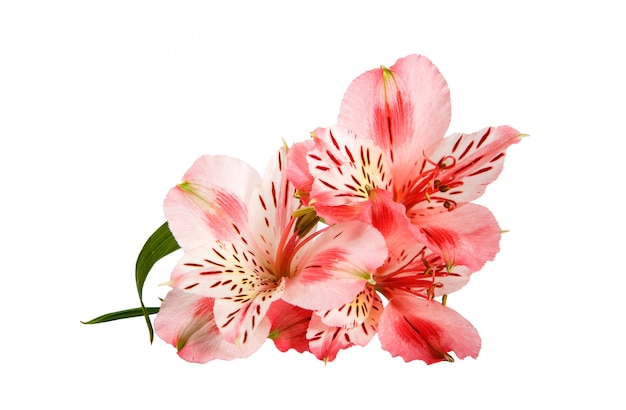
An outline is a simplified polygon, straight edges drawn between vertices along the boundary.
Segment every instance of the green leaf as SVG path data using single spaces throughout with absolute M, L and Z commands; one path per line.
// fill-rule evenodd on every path
M 150 314 L 155 314 L 159 312 L 160 307 L 148 307 L 144 308 L 136 308 L 119 311 L 106 314 L 97 317 L 88 321 L 81 321 L 81 323 L 86 324 L 94 324 L 107 322 L 116 320 L 129 318 L 133 317 L 144 316 L 144 309 Z
M 137 289 L 141 305 L 141 310 L 145 319 L 149 331 L 150 341 L 152 344 L 154 336 L 154 331 L 149 316 L 149 311 L 145 306 L 142 299 L 143 293 L 143 287 L 146 279 L 150 271 L 156 262 L 166 256 L 180 248 L 170 230 L 167 221 L 151 235 L 144 245 L 138 256 L 135 274 Z

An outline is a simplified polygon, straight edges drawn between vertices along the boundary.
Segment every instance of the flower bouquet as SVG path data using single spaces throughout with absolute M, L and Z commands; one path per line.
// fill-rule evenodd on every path
M 149 238 L 137 259 L 136 278 L 141 307 L 105 315 L 85 323 L 95 323 L 144 315 L 152 341 L 153 333 L 176 348 L 179 356 L 188 361 L 204 363 L 214 359 L 231 359 L 251 356 L 269 337 L 280 351 L 309 352 L 324 362 L 333 361 L 341 349 L 368 344 L 377 333 L 382 349 L 407 361 L 420 360 L 428 364 L 466 357 L 477 357 L 482 342 L 471 322 L 446 305 L 447 295 L 462 288 L 474 273 L 497 254 L 502 231 L 489 209 L 472 203 L 501 172 L 507 148 L 524 136 L 509 126 L 490 127 L 471 133 L 445 136 L 450 120 L 450 94 L 445 80 L 433 63 L 422 55 L 408 55 L 389 68 L 383 67 L 365 72 L 351 83 L 341 104 L 337 124 L 314 130 L 307 140 L 278 148 L 262 176 L 246 162 L 229 156 L 206 155 L 198 159 L 166 196 L 164 207 L 166 222 Z M 146 307 L 141 297 L 145 279 L 155 262 L 181 247 L 184 252 L 166 284 L 172 288 L 159 307 Z M 153 327 L 149 315 L 157 313 Z

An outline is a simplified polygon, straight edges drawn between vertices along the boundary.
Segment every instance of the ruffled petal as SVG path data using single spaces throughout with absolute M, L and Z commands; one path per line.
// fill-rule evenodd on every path
M 238 345 L 227 342 L 220 333 L 215 323 L 213 312 L 213 299 L 191 294 L 174 288 L 167 295 L 163 302 L 154 323 L 156 333 L 161 339 L 177 348 L 180 357 L 190 362 L 203 363 L 216 359 L 230 360 L 236 358 L 248 357 L 257 350 L 266 340 L 261 331 L 257 336 L 250 338 L 245 345 Z M 259 326 L 269 328 L 269 322 L 265 321 Z
M 499 243 L 501 236 L 501 230 L 492 213 L 485 207 L 471 203 L 451 212 L 430 215 L 426 217 L 412 217 L 412 223 L 418 228 L 422 235 L 417 234 L 422 242 L 442 255 L 448 265 L 462 265 L 467 267 L 473 272 L 479 270 L 486 262 L 494 259 L 499 250 Z
M 420 360 L 430 364 L 442 361 L 454 361 L 449 352 L 453 351 L 458 358 L 477 357 L 481 346 L 481 341 L 477 331 L 472 324 L 455 311 L 435 301 L 430 301 L 417 297 L 399 295 L 391 299 L 383 312 L 378 329 L 378 333 L 382 348 L 391 353 L 392 357 L 401 356 L 405 361 Z
M 303 250 L 294 261 L 292 268 L 292 277 L 288 279 L 283 296 L 285 301 L 308 310 L 327 310 L 338 308 L 344 304 L 350 302 L 363 288 L 366 282 L 372 279 L 372 274 L 384 261 L 387 256 L 387 251 L 383 237 L 377 230 L 362 222 L 353 221 L 329 227 L 314 240 L 307 249 Z
M 271 321 L 271 329 L 268 337 L 273 340 L 274 344 L 280 351 L 285 352 L 291 348 L 301 353 L 309 350 L 309 342 L 306 337 L 307 331 L 311 317 L 312 311 L 303 309 L 289 304 L 281 300 L 273 302 L 266 316 Z
M 261 181 L 257 172 L 246 163 L 234 158 L 223 156 L 203 156 L 196 161 L 184 176 L 182 183 L 170 190 L 164 202 L 164 211 L 171 230 L 178 243 L 185 251 L 194 249 L 216 239 L 220 239 L 235 242 L 240 241 L 248 235 L 247 204 L 252 194 Z
M 372 286 L 366 286 L 364 290 L 359 293 L 353 300 L 337 309 L 316 312 L 315 314 L 322 318 L 322 322 L 328 326 L 335 327 L 351 328 L 362 325 L 365 320 L 370 316 L 372 310 L 382 310 L 382 303 L 380 298 Z

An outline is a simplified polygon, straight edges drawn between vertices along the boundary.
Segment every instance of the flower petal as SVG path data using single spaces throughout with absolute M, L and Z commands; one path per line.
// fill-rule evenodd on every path
M 358 325 L 352 327 L 338 326 L 333 326 L 326 324 L 328 318 L 332 323 L 339 317 L 333 313 L 332 317 L 322 314 L 321 316 L 317 314 L 313 315 L 307 332 L 307 337 L 309 340 L 310 351 L 319 359 L 328 362 L 333 361 L 339 351 L 355 345 L 364 346 L 368 344 L 376 333 L 383 309 L 382 301 L 371 286 L 367 286 L 363 294 L 370 295 L 367 312 Z M 354 305 L 362 304 L 362 300 L 358 302 L 355 297 Z M 361 293 L 357 298 L 362 297 Z
M 213 247 L 198 248 L 185 254 L 174 270 L 170 284 L 174 287 L 207 297 L 216 298 L 214 311 L 216 323 L 226 340 L 232 343 L 240 343 L 244 344 L 264 318 L 267 310 L 273 301 L 279 299 L 284 287 L 284 281 L 277 278 L 257 261 L 254 253 L 244 248 L 239 248 L 232 243 L 216 241 Z
M 382 348 L 390 352 L 393 357 L 400 356 L 406 361 L 421 360 L 429 364 L 441 361 L 454 361 L 449 352 L 454 351 L 457 357 L 461 359 L 468 357 L 476 358 L 480 349 L 481 341 L 477 331 L 468 321 L 455 311 L 435 301 L 430 301 L 417 297 L 399 295 L 393 297 L 385 308 L 378 329 L 378 333 Z
M 384 261 L 387 256 L 387 250 L 383 238 L 379 232 L 367 224 L 356 221 L 330 226 L 314 240 L 307 249 L 298 254 L 292 266 L 292 277 L 288 279 L 283 296 L 285 301 L 308 310 L 327 310 L 338 308 L 344 304 L 350 302 L 363 288 L 366 282 L 371 279 L 372 274 Z
M 254 191 L 248 205 L 249 213 L 249 225 L 251 233 L 250 237 L 255 241 L 256 247 L 259 252 L 258 257 L 264 259 L 266 265 L 276 267 L 279 262 L 275 260 L 279 243 L 284 235 L 288 235 L 293 232 L 293 228 L 288 228 L 293 213 L 300 203 L 294 196 L 296 189 L 289 181 L 287 177 L 287 154 L 285 148 L 281 148 L 267 166 L 262 182 Z
M 258 173 L 246 163 L 234 158 L 223 156 L 203 156 L 196 161 L 184 176 L 182 183 L 170 190 L 164 202 L 165 214 L 173 234 L 179 244 L 185 251 L 194 249 L 216 239 L 220 239 L 235 242 L 248 235 L 247 228 L 247 210 L 246 205 L 254 190 L 262 182 Z
M 502 171 L 506 150 L 511 145 L 519 142 L 521 137 L 519 131 L 507 126 L 487 128 L 472 134 L 455 134 L 428 148 L 421 159 L 417 161 L 416 168 L 421 170 L 420 176 L 407 185 L 400 201 L 406 205 L 410 216 L 423 216 L 434 213 L 449 212 L 481 196 L 489 183 L 493 182 Z
M 190 362 L 203 363 L 216 359 L 230 360 L 236 358 L 248 357 L 257 350 L 266 340 L 261 331 L 257 336 L 250 338 L 246 344 L 238 346 L 226 341 L 220 333 L 215 323 L 213 313 L 213 299 L 191 294 L 174 288 L 167 295 L 162 304 L 159 312 L 155 320 L 155 331 L 160 338 L 177 348 L 180 357 Z M 259 325 L 269 329 L 269 321 Z
M 381 312 L 373 314 L 381 315 L 382 309 L 382 301 L 372 286 L 366 286 L 364 290 L 359 293 L 353 300 L 337 309 L 316 312 L 315 314 L 322 318 L 322 322 L 328 326 L 335 327 L 351 328 L 362 325 L 365 320 L 369 317 L 373 310 Z
M 285 352 L 291 348 L 301 353 L 309 350 L 309 342 L 306 338 L 307 329 L 312 315 L 312 311 L 303 309 L 289 304 L 282 300 L 278 300 L 273 302 L 266 316 L 271 321 L 271 328 L 269 336 L 280 351 Z
M 288 165 L 287 174 L 288 178 L 296 188 L 300 199 L 305 206 L 309 204 L 309 196 L 313 182 L 313 177 L 309 170 L 309 165 L 307 161 L 307 155 L 313 147 L 315 143 L 313 139 L 293 144 L 289 149 L 288 154 Z
M 433 63 L 424 56 L 410 55 L 400 59 L 390 69 L 382 68 L 369 71 L 355 79 L 349 87 L 342 102 L 338 121 L 339 125 L 354 130 L 358 136 L 374 139 L 381 148 L 387 152 L 392 163 L 394 176 L 397 184 L 402 185 L 410 172 L 415 160 L 415 155 L 444 136 L 450 121 L 450 100 L 449 91 L 445 80 Z
M 430 248 L 441 254 L 449 265 L 462 265 L 467 267 L 473 272 L 479 270 L 486 262 L 494 259 L 499 250 L 499 243 L 501 236 L 501 230 L 492 213 L 486 207 L 471 203 L 450 212 L 430 215 L 426 217 L 412 217 L 412 223 L 421 231 L 420 241 L 424 243 Z

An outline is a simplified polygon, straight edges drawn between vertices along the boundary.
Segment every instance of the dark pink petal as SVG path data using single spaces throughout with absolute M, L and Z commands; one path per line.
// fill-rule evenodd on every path
M 409 215 L 425 216 L 430 214 L 452 211 L 482 195 L 488 184 L 494 181 L 502 171 L 507 147 L 518 142 L 521 137 L 518 131 L 508 126 L 487 128 L 472 134 L 456 134 L 448 137 L 425 150 L 424 155 L 415 165 L 420 171 L 419 179 L 414 177 L 412 187 L 407 187 L 398 200 L 405 204 Z
M 426 217 L 413 217 L 412 222 L 422 234 L 420 240 L 433 250 L 437 250 L 450 265 L 462 265 L 474 272 L 480 269 L 486 262 L 494 259 L 499 250 L 499 243 L 501 236 L 501 230 L 492 213 L 485 207 L 471 203 L 450 212 L 430 215 Z
M 276 346 L 280 351 L 285 352 L 291 348 L 301 353 L 309 350 L 309 342 L 306 338 L 307 329 L 311 318 L 312 312 L 289 304 L 281 300 L 273 302 L 266 316 L 271 323 L 271 329 L 268 337 L 273 340 Z
M 327 310 L 338 308 L 344 304 L 350 302 L 363 288 L 366 282 L 371 280 L 372 274 L 384 261 L 387 256 L 387 251 L 383 237 L 377 230 L 362 222 L 354 221 L 332 226 L 315 238 L 312 244 L 299 255 L 292 266 L 292 276 L 287 282 L 283 296 L 285 301 L 308 310 Z
M 236 358 L 247 357 L 256 351 L 264 342 L 265 338 L 260 336 L 250 338 L 246 344 L 238 346 L 228 342 L 223 338 L 215 324 L 213 313 L 213 299 L 191 294 L 174 288 L 168 294 L 162 304 L 154 324 L 157 335 L 166 342 L 177 348 L 179 356 L 190 362 L 203 363 L 216 359 L 230 360 Z M 269 328 L 269 322 L 266 321 L 259 326 Z
M 307 160 L 307 155 L 314 145 L 314 139 L 304 141 L 294 144 L 289 148 L 288 157 L 287 176 L 298 192 L 298 197 L 300 198 L 304 205 L 308 205 L 310 192 L 312 188 L 313 178 L 309 170 L 309 166 Z
M 441 361 L 454 361 L 449 353 L 453 351 L 458 358 L 477 357 L 481 346 L 481 341 L 477 331 L 468 321 L 455 311 L 433 300 L 429 301 L 418 297 L 399 295 L 393 297 L 383 312 L 378 329 L 378 333 L 382 348 L 390 352 L 393 357 L 400 356 L 406 361 L 421 360 L 429 364 Z
M 339 125 L 353 130 L 361 137 L 374 139 L 388 154 L 393 166 L 394 180 L 401 185 L 409 176 L 417 154 L 444 136 L 450 122 L 450 100 L 448 87 L 443 77 L 431 61 L 421 55 L 410 55 L 399 60 L 389 69 L 382 68 L 369 71 L 354 80 L 347 90 L 342 103 L 338 121 Z
M 186 173 L 181 184 L 171 190 L 165 200 L 164 209 L 170 228 L 180 246 L 185 250 L 191 250 L 216 239 L 220 239 L 235 242 L 248 235 L 247 226 L 247 204 L 255 188 L 260 184 L 261 180 L 257 172 L 247 164 L 237 159 L 225 156 L 205 156 L 198 159 Z

